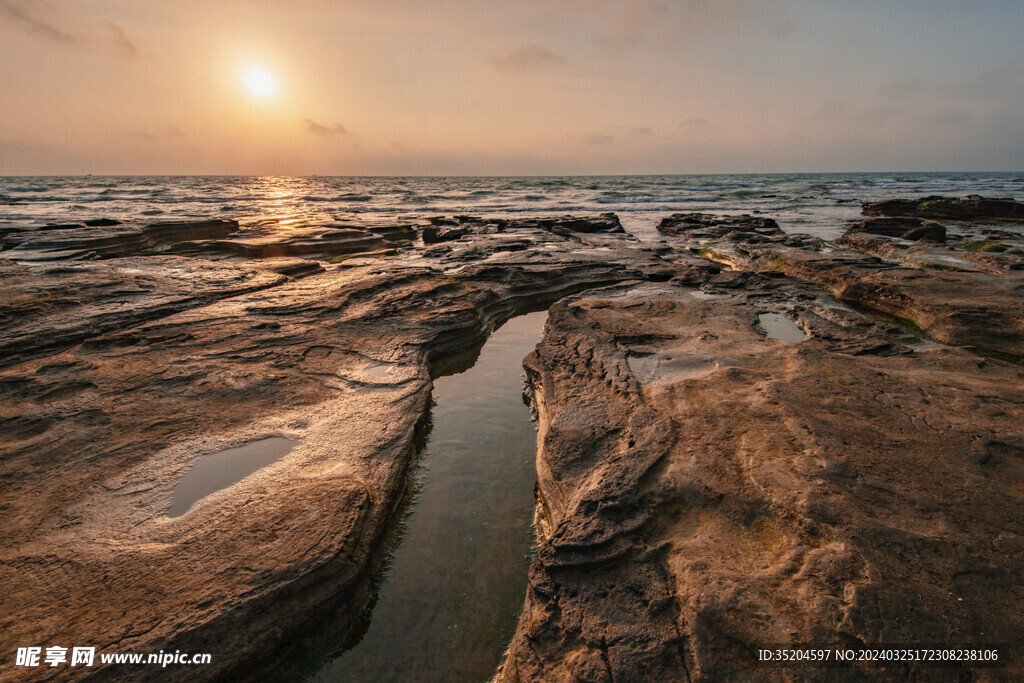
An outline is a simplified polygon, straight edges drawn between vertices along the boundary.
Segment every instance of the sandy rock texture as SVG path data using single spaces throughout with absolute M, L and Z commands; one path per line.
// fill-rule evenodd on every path
M 806 235 L 785 233 L 775 225 L 762 226 L 763 218 L 742 217 L 689 219 L 681 215 L 675 222 L 704 220 L 699 231 L 661 227 L 663 233 L 677 237 L 674 243 L 729 267 L 744 270 L 779 273 L 820 285 L 839 299 L 857 309 L 904 324 L 916 332 L 948 345 L 970 346 L 1016 363 L 1024 358 L 1024 240 L 1024 234 L 981 228 L 959 230 L 945 245 L 865 233 L 862 222 L 849 226 L 849 231 L 832 244 Z
M 212 652 L 213 664 L 203 668 L 134 668 L 131 680 L 295 679 L 337 648 L 365 603 L 429 413 L 432 378 L 469 367 L 490 331 L 513 315 L 552 307 L 541 345 L 525 360 L 538 416 L 538 547 L 520 622 L 500 675 L 503 680 L 854 680 L 860 677 L 930 679 L 930 669 L 757 669 L 752 652 L 766 643 L 1002 643 L 1010 668 L 949 671 L 965 680 L 1020 676 L 1024 622 L 1024 367 L 1024 241 L 1019 232 L 937 216 L 946 241 L 925 214 L 853 226 L 835 242 L 784 232 L 770 217 L 676 214 L 661 221 L 660 240 L 643 242 L 623 230 L 616 215 L 514 219 L 440 216 L 418 224 L 234 222 L 136 224 L 94 220 L 79 225 L 5 229 L 0 243 L 0 573 L 6 608 L 0 618 L 0 652 L 28 645 L 95 646 L 102 652 Z M 176 485 L 199 458 L 272 436 L 296 442 L 285 457 L 169 516 Z M 0 680 L 44 680 L 46 668 L 14 670 L 10 658 L 0 660 Z M 61 676 L 124 679 L 124 668 L 61 669 Z
M 757 667 L 756 649 L 772 643 L 1013 643 L 1002 655 L 1020 658 L 1023 632 L 1024 490 L 1024 369 L 923 340 L 861 315 L 812 284 L 757 273 L 723 272 L 700 282 L 653 284 L 591 291 L 553 305 L 541 346 L 527 360 L 540 417 L 537 465 L 541 546 L 531 569 L 524 612 L 501 677 L 507 681 L 864 680 L 951 675 L 927 669 L 770 669 Z M 809 339 L 794 343 L 767 338 L 759 316 L 780 313 L 800 326 Z M 994 675 L 1021 676 L 1020 661 Z
M 367 578 L 379 559 L 380 542 L 405 491 L 405 476 L 430 399 L 431 376 L 465 367 L 493 327 L 519 312 L 542 309 L 566 294 L 659 272 L 664 263 L 653 251 L 621 232 L 590 236 L 619 246 L 583 255 L 581 240 L 535 224 L 469 222 L 464 240 L 380 258 L 376 253 L 343 261 L 223 258 L 220 243 L 203 246 L 209 257 L 160 254 L 15 260 L 21 248 L 3 252 L 2 343 L 0 430 L 1 581 L 6 593 L 0 632 L 4 652 L 26 645 L 93 645 L 103 652 L 214 652 L 214 662 L 200 673 L 209 679 L 235 675 L 292 675 L 279 662 L 316 651 L 316 636 L 341 638 L 366 598 Z M 175 484 L 198 457 L 274 435 L 295 440 L 298 445 L 280 461 L 201 500 L 181 517 L 167 517 Z M 195 669 L 136 668 L 131 676 L 192 679 Z M 119 672 L 63 668 L 63 674 L 111 676 Z M 18 676 L 46 678 L 41 668 L 17 671 Z M 116 227 L 122 233 L 148 234 L 148 228 Z M 16 675 L 5 657 L 0 678 Z M 53 243 L 54 253 L 72 252 Z
M 553 305 L 541 346 L 526 360 L 539 416 L 537 467 L 539 551 L 531 566 L 524 611 L 500 677 L 504 681 L 1008 680 L 1024 675 L 1024 577 L 1024 371 L 1022 367 L 1021 234 L 959 225 L 946 246 L 852 230 L 833 244 L 783 231 L 766 217 L 677 214 L 660 223 L 667 244 L 721 265 L 720 272 L 683 266 L 670 281 L 591 290 Z M 757 665 L 756 650 L 777 643 L 1001 645 L 1002 668 L 934 669 L 923 665 L 765 668 Z M 796 341 L 780 340 L 772 316 L 794 328 Z

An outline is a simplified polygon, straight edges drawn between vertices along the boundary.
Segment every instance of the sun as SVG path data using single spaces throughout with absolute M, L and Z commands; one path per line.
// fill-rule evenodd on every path
M 265 98 L 273 95 L 276 89 L 276 84 L 272 75 L 262 67 L 252 66 L 245 70 L 243 77 L 244 84 L 251 93 L 257 96 Z

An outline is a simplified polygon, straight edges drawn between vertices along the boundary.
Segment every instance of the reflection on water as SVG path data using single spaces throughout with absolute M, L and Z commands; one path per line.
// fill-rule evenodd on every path
M 523 600 L 532 541 L 535 430 L 522 399 L 523 379 L 521 360 L 538 342 L 546 313 L 540 312 L 512 319 L 490 337 L 473 367 L 461 374 L 435 379 L 433 427 L 422 455 L 418 494 L 375 604 L 368 629 L 358 643 L 325 665 L 314 679 L 322 681 L 482 681 L 491 678 L 512 635 Z
M 374 363 L 364 368 L 364 371 L 374 377 L 379 378 L 384 378 L 391 374 L 394 366 L 389 363 Z
M 790 319 L 779 314 L 773 313 L 763 313 L 759 315 L 759 323 L 768 338 L 791 342 L 801 342 L 808 339 L 807 334 Z
M 199 457 L 191 469 L 187 471 L 174 489 L 172 505 L 167 514 L 171 518 L 183 515 L 198 501 L 208 495 L 231 485 L 262 468 L 277 461 L 292 450 L 297 441 L 280 437 L 273 437 L 252 442 L 238 447 Z
M 830 240 L 842 234 L 844 224 L 859 217 L 861 202 L 939 194 L 961 196 L 972 194 L 1019 197 L 1024 193 L 1024 178 L 1018 173 L 917 173 L 913 174 L 851 173 L 843 174 L 748 174 L 726 175 L 522 177 L 517 178 L 213 176 L 146 177 L 136 176 L 82 177 L 0 177 L 0 227 L 75 222 L 100 216 L 132 222 L 151 215 L 167 221 L 206 218 L 237 218 L 243 227 L 277 225 L 283 228 L 348 221 L 388 224 L 403 223 L 441 214 L 467 214 L 500 217 L 568 213 L 592 215 L 608 211 L 617 212 L 625 228 L 646 239 L 661 239 L 654 226 L 671 212 L 760 213 L 774 217 L 786 232 L 804 232 Z M 1004 225 L 1004 229 L 1019 231 L 1019 227 Z

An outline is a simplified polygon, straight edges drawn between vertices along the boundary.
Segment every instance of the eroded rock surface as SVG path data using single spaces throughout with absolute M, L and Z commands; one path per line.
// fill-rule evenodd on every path
M 163 227 L 103 223 L 5 231 L 0 252 L 0 507 L 0 578 L 6 590 L 0 647 L 93 645 L 104 652 L 215 652 L 203 679 L 255 676 L 290 679 L 338 647 L 365 602 L 428 410 L 432 377 L 464 368 L 494 326 L 516 314 L 554 305 L 542 345 L 527 360 L 539 416 L 539 545 L 524 613 L 501 675 L 507 680 L 711 680 L 803 677 L 794 671 L 753 669 L 750 648 L 762 642 L 966 642 L 980 633 L 1018 649 L 1022 638 L 1023 369 L 1000 359 L 1021 359 L 1024 243 L 1018 233 L 981 227 L 949 229 L 945 245 L 850 230 L 834 243 L 784 232 L 768 217 L 677 214 L 662 222 L 662 243 L 641 243 L 606 216 L 509 219 L 440 216 L 424 225 L 201 222 Z M 168 517 L 175 485 L 197 458 L 272 436 L 297 442 L 283 459 L 199 501 L 182 517 Z M 133 678 L 194 680 L 196 668 L 133 669 Z M 798 343 L 775 339 L 769 321 L 798 326 L 810 338 Z M 63 669 L 62 674 L 123 677 L 117 669 Z M 19 678 L 45 679 L 42 669 L 18 671 Z M 0 661 L 0 679 L 14 676 L 8 659 Z
M 971 346 L 1019 362 L 1024 356 L 1024 250 L 1024 236 L 1006 231 L 997 239 L 977 239 L 978 233 L 969 231 L 950 236 L 946 246 L 873 235 L 862 230 L 859 223 L 832 244 L 804 235 L 731 229 L 732 219 L 725 219 L 697 233 L 661 230 L 677 238 L 671 242 L 736 269 L 784 274 L 818 284 L 843 301 L 859 309 L 900 322 L 942 343 Z M 993 252 L 981 251 L 979 244 Z
M 502 674 L 503 680 L 683 681 L 704 680 L 863 680 L 865 676 L 929 678 L 926 669 L 764 669 L 756 664 L 756 650 L 768 643 L 1012 643 L 1007 658 L 1021 653 L 1024 539 L 1024 430 L 1024 369 L 925 341 L 864 317 L 808 282 L 749 273 L 725 272 L 685 286 L 649 284 L 588 292 L 553 305 L 542 343 L 527 360 L 539 413 L 538 487 L 541 546 L 531 567 L 525 609 Z M 811 338 L 799 344 L 766 338 L 756 321 L 767 310 L 796 321 Z M 1019 660 L 997 675 L 1022 675 Z
M 1018 202 L 1011 198 L 989 198 L 970 194 L 966 199 L 937 196 L 924 197 L 916 200 L 898 199 L 863 204 L 863 214 L 873 216 L 915 216 L 923 218 L 970 221 L 993 220 L 1024 221 L 1024 203 Z
M 321 635 L 332 652 L 364 604 L 383 536 L 402 497 L 419 424 L 428 411 L 432 375 L 464 366 L 495 324 L 593 286 L 646 278 L 666 265 L 654 251 L 623 232 L 604 237 L 617 245 L 582 254 L 582 241 L 533 224 L 508 224 L 500 235 L 474 222 L 470 238 L 423 250 L 351 258 L 340 263 L 279 258 L 221 260 L 158 254 L 81 260 L 77 251 L 60 261 L 4 260 L 0 428 L 0 503 L 3 509 L 0 566 L 6 609 L 0 620 L 0 649 L 9 652 L 26 645 L 94 645 L 102 652 L 214 652 L 214 662 L 200 673 L 206 680 L 235 675 L 292 675 L 277 667 L 292 652 L 314 651 Z M 202 499 L 181 517 L 167 517 L 176 482 L 199 456 L 277 435 L 298 442 L 284 459 Z M 133 669 L 132 677 L 195 679 L 194 667 Z M 62 675 L 125 675 L 121 672 L 64 668 Z M 18 677 L 46 678 L 46 670 L 18 670 Z M 4 658 L 1 676 L 12 675 L 13 660 Z M 17 248 L 2 253 L 14 259 L 24 253 Z
M 50 226 L 45 229 L 30 229 L 8 232 L 0 238 L 0 246 L 9 251 L 4 255 L 23 261 L 41 261 L 108 258 L 131 255 L 160 248 L 166 248 L 193 240 L 205 240 L 225 237 L 239 230 L 239 224 L 233 220 L 214 220 L 191 222 L 155 223 L 139 226 L 123 225 L 115 221 L 99 219 L 86 222 L 79 226 L 71 225 Z
M 891 218 L 876 218 L 868 219 L 852 225 L 846 229 L 850 232 L 865 233 L 899 238 L 912 241 L 925 240 L 935 242 L 945 242 L 947 231 L 944 226 L 933 221 L 927 221 L 913 217 L 893 217 Z

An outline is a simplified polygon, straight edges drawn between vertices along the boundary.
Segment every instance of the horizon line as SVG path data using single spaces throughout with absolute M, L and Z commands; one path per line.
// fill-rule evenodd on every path
M 733 176 L 746 175 L 769 176 L 796 175 L 902 175 L 973 174 L 1024 174 L 1024 170 L 930 170 L 866 171 L 851 170 L 847 171 L 766 171 L 710 172 L 650 173 L 577 173 L 555 174 L 297 174 L 275 173 L 50 173 L 0 173 L 0 178 L 25 178 L 30 177 L 43 178 L 132 177 L 162 178 L 185 177 L 238 178 L 257 178 L 278 177 L 301 178 L 518 178 L 575 178 L 598 177 L 654 177 L 677 176 Z

